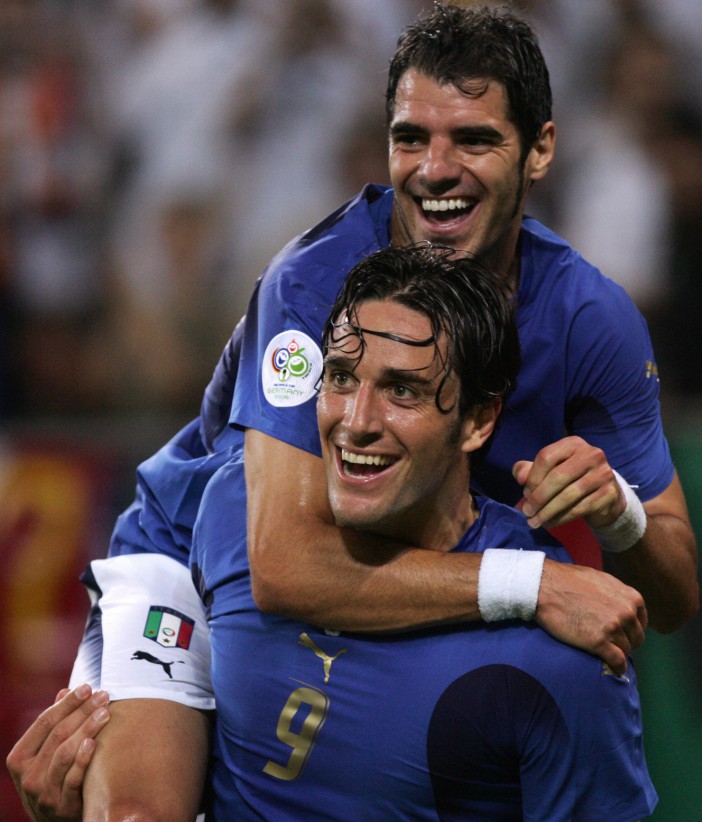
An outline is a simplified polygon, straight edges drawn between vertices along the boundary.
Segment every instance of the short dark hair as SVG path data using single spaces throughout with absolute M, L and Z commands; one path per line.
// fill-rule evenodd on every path
M 330 346 L 349 333 L 344 327 L 350 324 L 359 340 L 358 357 L 363 357 L 363 330 L 357 321 L 358 307 L 370 300 L 392 300 L 424 315 L 431 321 L 432 337 L 423 344 L 432 345 L 444 334 L 447 346 L 442 379 L 435 398 L 437 407 L 445 414 L 452 410 L 441 405 L 441 391 L 449 375 L 455 370 L 460 382 L 458 414 L 464 419 L 477 407 L 489 405 L 496 399 L 505 399 L 514 388 L 521 361 L 514 307 L 499 279 L 473 257 L 455 257 L 452 249 L 423 243 L 416 245 L 381 249 L 357 264 L 347 276 L 324 328 L 322 342 L 325 357 Z
M 552 97 L 548 70 L 534 32 L 526 22 L 512 13 L 507 6 L 494 7 L 474 6 L 466 8 L 436 2 L 432 11 L 424 13 L 402 33 L 390 64 L 386 94 L 386 110 L 388 125 L 392 120 L 398 83 L 405 72 L 411 67 L 441 84 L 452 84 L 468 95 L 481 95 L 486 89 L 471 87 L 468 81 L 482 78 L 499 82 L 506 90 L 509 118 L 520 134 L 523 159 L 539 137 L 543 125 L 551 119 Z

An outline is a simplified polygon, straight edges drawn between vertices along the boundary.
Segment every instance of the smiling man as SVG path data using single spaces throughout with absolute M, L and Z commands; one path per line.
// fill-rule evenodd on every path
M 395 196 L 393 219 L 393 236 L 423 237 L 430 241 L 450 245 L 460 251 L 477 255 L 493 270 L 507 273 L 508 282 L 514 290 L 519 282 L 512 248 L 516 246 L 520 229 L 518 219 L 529 186 L 546 175 L 553 155 L 555 132 L 553 123 L 547 122 L 536 135 L 533 147 L 525 153 L 519 131 L 509 118 L 506 91 L 498 82 L 485 79 L 471 80 L 455 85 L 437 80 L 415 67 L 406 70 L 398 80 L 390 129 L 390 167 Z M 466 117 L 466 99 L 471 99 L 470 117 Z
M 449 311 L 441 302 L 451 296 L 464 328 L 472 320 L 475 330 L 489 328 L 493 316 L 475 318 L 475 307 L 451 289 L 450 280 L 431 284 L 429 271 L 442 278 L 454 271 L 448 260 L 435 260 L 430 252 L 378 252 L 352 274 L 345 293 L 352 293 L 354 302 L 343 306 L 344 315 L 327 325 L 323 379 L 317 411 L 330 506 L 337 525 L 382 534 L 406 544 L 441 550 L 453 547 L 475 518 L 469 489 L 469 454 L 479 450 L 491 435 L 508 386 L 514 384 L 519 361 L 516 332 L 506 342 L 484 338 L 474 341 L 470 352 L 463 341 L 447 340 L 446 320 L 439 316 L 431 319 L 412 307 L 423 303 Z M 476 385 L 469 383 L 469 367 L 475 360 L 474 350 L 494 348 L 507 362 L 495 376 L 489 354 L 481 374 L 475 375 Z M 389 290 L 388 281 L 397 292 L 389 298 L 368 300 L 359 305 L 355 289 L 381 293 Z M 465 372 L 462 387 L 453 368 L 459 358 Z M 392 265 L 403 275 L 407 267 L 408 293 L 400 292 L 404 283 Z M 410 278 L 415 269 L 425 276 Z
M 383 548 L 363 540 L 342 538 L 327 517 L 312 412 L 302 396 L 293 402 L 268 390 L 270 346 L 304 337 L 308 351 L 314 351 L 323 307 L 331 301 L 337 283 L 352 263 L 379 247 L 423 240 L 444 244 L 479 257 L 516 297 L 520 338 L 527 357 L 487 461 L 477 469 L 475 479 L 485 493 L 510 505 L 521 504 L 531 526 L 570 526 L 576 536 L 566 543 L 578 563 L 591 566 L 604 567 L 643 593 L 652 626 L 666 632 L 684 623 L 697 608 L 696 549 L 683 496 L 662 431 L 656 381 L 651 379 L 653 354 L 645 324 L 625 294 L 546 228 L 525 215 L 528 190 L 548 173 L 556 148 L 548 72 L 532 30 L 505 10 L 439 4 L 402 34 L 390 65 L 386 92 L 391 190 L 373 186 L 287 248 L 266 270 L 247 314 L 229 423 L 246 431 L 250 553 L 256 598 L 264 609 L 343 628 L 374 630 L 476 618 L 478 569 L 473 558 L 457 557 L 441 565 L 409 550 L 390 568 L 364 562 Z M 558 638 L 598 653 L 620 672 L 627 651 L 639 644 L 646 621 L 639 602 L 608 578 L 547 565 L 541 580 L 536 619 Z M 267 502 L 273 494 L 297 516 L 293 530 L 269 516 Z M 347 591 L 336 583 L 350 574 L 354 582 Z M 204 405 L 206 426 L 211 402 Z

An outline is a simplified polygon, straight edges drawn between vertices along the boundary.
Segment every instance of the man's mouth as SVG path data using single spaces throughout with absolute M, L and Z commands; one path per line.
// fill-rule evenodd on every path
M 375 476 L 387 469 L 388 467 L 396 462 L 396 458 L 387 455 L 371 454 L 361 454 L 352 452 L 345 449 L 341 449 L 341 465 L 344 475 L 353 478 L 365 478 Z
M 474 206 L 476 201 L 471 201 L 465 198 L 443 198 L 439 199 L 425 198 L 420 198 L 419 203 L 425 218 L 432 221 L 447 222 L 460 218 L 468 214 Z

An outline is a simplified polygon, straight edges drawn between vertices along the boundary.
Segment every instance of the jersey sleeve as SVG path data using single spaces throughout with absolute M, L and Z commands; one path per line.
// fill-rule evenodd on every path
M 563 716 L 567 718 L 568 739 L 560 749 L 561 756 L 555 764 L 551 756 L 553 741 L 551 728 L 547 722 L 530 721 L 522 742 L 520 773 L 523 791 L 524 819 L 536 822 L 543 819 L 626 820 L 640 819 L 650 816 L 659 800 L 649 775 L 644 753 L 640 703 L 632 664 L 626 675 L 618 677 L 600 660 L 586 659 L 580 663 L 564 660 L 549 688 L 558 701 Z M 579 653 L 567 648 L 567 655 L 574 659 Z
M 313 229 L 292 242 L 274 259 L 260 278 L 248 308 L 230 422 L 242 428 L 251 428 L 318 456 L 321 452 L 316 419 L 316 396 L 322 368 L 321 337 L 323 328 L 345 276 L 357 262 L 389 241 L 388 229 L 391 200 L 391 190 L 370 186 Z
M 261 281 L 250 303 L 230 421 L 243 429 L 252 428 L 301 449 L 317 455 L 321 454 L 316 418 L 316 399 L 319 380 L 322 372 L 321 332 L 334 297 L 330 295 L 299 294 L 295 288 L 289 288 L 285 272 L 281 272 L 279 279 Z
M 135 499 L 131 506 L 118 518 L 111 540 L 109 555 L 114 556 L 132 553 L 155 553 L 167 555 L 187 566 L 192 542 L 192 531 L 204 490 L 212 475 L 230 458 L 233 449 L 243 447 L 243 438 L 239 432 L 228 429 L 222 433 L 217 451 L 210 453 L 203 442 L 200 430 L 200 419 L 195 419 L 188 424 L 167 444 L 138 467 Z
M 235 383 L 237 378 L 242 342 L 245 326 L 245 316 L 236 325 L 231 337 L 225 346 L 208 385 L 205 390 L 201 406 L 200 419 L 200 435 L 203 446 L 210 454 L 217 449 L 220 438 L 226 434 Z
M 197 709 L 212 710 L 215 706 L 210 677 L 210 655 L 209 632 L 203 604 L 196 591 L 188 569 L 170 557 L 152 554 L 129 554 L 92 562 L 84 578 L 93 602 L 87 628 L 72 673 L 70 687 L 85 682 L 107 691 L 111 700 L 134 698 L 160 698 L 178 702 Z
M 568 400 L 565 423 L 568 431 L 603 449 L 611 465 L 633 486 L 643 501 L 653 498 L 667 488 L 673 478 L 674 469 L 662 425 L 659 401 L 659 377 L 649 333 L 643 318 L 621 287 L 609 282 L 610 289 L 603 297 L 586 301 L 574 317 L 568 333 L 566 354 L 569 366 Z
M 113 699 L 145 697 L 171 699 L 199 709 L 211 709 L 214 705 L 210 680 L 208 628 L 202 603 L 192 581 L 189 567 L 193 529 L 203 491 L 216 470 L 244 445 L 242 433 L 229 428 L 220 434 L 220 450 L 209 454 L 200 432 L 200 420 L 194 420 L 137 470 L 137 489 L 135 501 L 117 520 L 107 559 L 93 561 L 82 577 L 93 603 L 70 682 L 88 682 L 95 688 L 105 688 Z M 164 635 L 148 636 L 148 625 L 153 626 L 160 615 L 164 631 L 176 631 L 181 641 L 171 646 Z

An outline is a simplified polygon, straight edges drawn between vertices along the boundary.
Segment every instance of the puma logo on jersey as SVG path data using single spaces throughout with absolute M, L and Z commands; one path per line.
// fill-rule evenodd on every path
M 313 651 L 314 654 L 322 660 L 324 673 L 324 684 L 329 682 L 331 666 L 333 662 L 341 655 L 347 652 L 348 649 L 341 649 L 335 656 L 330 656 L 318 647 L 305 631 L 299 638 L 299 644 Z
M 142 660 L 162 666 L 168 677 L 172 679 L 171 666 L 176 662 L 165 662 L 145 651 L 136 651 L 131 658 L 131 660 Z M 183 660 L 177 660 L 177 662 L 183 663 Z
M 604 676 L 613 676 L 614 678 L 627 683 L 630 683 L 630 678 L 626 674 L 618 675 L 614 672 L 612 668 L 605 662 L 601 662 L 601 674 Z

